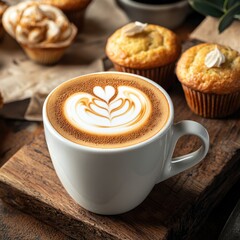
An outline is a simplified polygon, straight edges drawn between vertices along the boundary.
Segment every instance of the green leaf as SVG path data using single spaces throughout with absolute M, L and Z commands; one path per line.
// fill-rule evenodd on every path
M 218 6 L 211 2 L 210 2 L 203 0 L 189 0 L 189 3 L 192 7 L 194 9 L 200 13 L 207 16 L 211 16 L 219 18 L 223 15 L 223 10 Z
M 225 0 L 224 3 L 224 9 L 227 10 L 232 7 L 236 4 L 239 3 L 239 0 Z
M 220 19 L 218 29 L 220 33 L 222 32 L 234 21 L 235 15 L 240 14 L 240 3 L 239 3 L 235 5 L 228 10 Z
M 211 2 L 219 7 L 219 8 L 223 9 L 224 5 L 224 4 L 226 0 L 212 0 Z

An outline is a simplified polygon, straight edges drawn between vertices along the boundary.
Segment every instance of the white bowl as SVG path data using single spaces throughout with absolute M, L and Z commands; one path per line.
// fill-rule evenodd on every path
M 116 0 L 117 4 L 126 12 L 131 21 L 139 21 L 145 23 L 150 23 L 159 25 L 163 26 L 167 28 L 173 29 L 181 25 L 191 10 L 187 0 L 183 0 L 179 2 L 167 4 L 147 4 L 129 0 Z

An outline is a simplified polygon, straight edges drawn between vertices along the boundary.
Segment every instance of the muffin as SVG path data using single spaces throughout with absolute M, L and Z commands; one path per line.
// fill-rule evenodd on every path
M 197 45 L 189 49 L 183 53 L 177 64 L 176 71 L 177 76 L 182 85 L 187 103 L 191 110 L 195 113 L 203 117 L 210 118 L 223 118 L 237 111 L 240 106 L 240 54 L 229 47 L 222 46 L 222 45 L 206 43 Z
M 65 51 L 72 43 L 77 33 L 77 28 L 72 24 L 68 20 L 61 10 L 53 6 L 43 4 L 33 1 L 26 1 L 28 2 L 23 2 L 8 8 L 3 15 L 3 25 L 5 29 L 21 46 L 30 59 L 41 64 L 52 64 L 57 62 L 61 58 Z
M 69 0 L 40 0 L 40 2 L 47 4 L 49 4 L 59 8 L 60 9 L 64 12 L 70 21 L 71 22 L 75 24 L 78 28 L 78 30 L 81 30 L 83 26 L 84 22 L 85 13 L 88 6 L 92 0 L 73 0 L 75 1 Z
M 108 57 L 112 62 L 116 70 L 124 72 L 128 72 L 141 75 L 151 79 L 159 84 L 167 90 L 172 85 L 174 78 L 174 74 L 175 64 L 181 52 L 181 45 L 176 35 L 172 31 L 160 26 L 151 24 L 145 24 L 138 22 L 134 22 L 128 24 L 117 30 L 108 38 L 106 46 L 106 53 Z
M 2 16 L 4 12 L 7 8 L 7 6 L 4 2 L 0 1 L 0 40 L 1 40 L 4 34 L 4 30 L 2 24 Z

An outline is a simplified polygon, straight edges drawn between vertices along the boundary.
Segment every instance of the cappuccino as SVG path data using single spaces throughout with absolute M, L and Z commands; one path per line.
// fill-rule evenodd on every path
M 149 82 L 143 80 L 139 77 L 135 76 L 121 74 L 117 73 L 101 73 L 82 76 L 68 81 L 62 84 L 53 91 L 48 98 L 46 107 L 48 119 L 55 130 L 66 139 L 81 145 L 98 148 L 119 148 L 134 145 L 147 140 L 158 133 L 165 125 L 169 117 L 169 104 L 164 94 L 155 86 Z

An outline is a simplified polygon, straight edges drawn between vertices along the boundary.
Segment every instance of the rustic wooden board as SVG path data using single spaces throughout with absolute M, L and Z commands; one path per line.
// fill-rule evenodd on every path
M 192 237 L 207 217 L 215 205 L 222 199 L 225 194 L 240 177 L 240 111 L 229 119 L 219 120 L 204 119 L 193 114 L 187 107 L 180 85 L 176 84 L 170 91 L 175 107 L 175 121 L 190 119 L 197 121 L 204 125 L 209 131 L 211 143 L 210 150 L 206 158 L 198 165 L 157 185 L 145 201 L 137 208 L 125 214 L 114 216 L 101 216 L 88 212 L 75 203 L 64 190 L 55 173 L 47 150 L 43 133 L 36 137 L 34 141 L 20 149 L 0 170 L 0 197 L 6 202 L 55 227 L 66 234 L 76 239 L 175 239 L 186 239 Z M 186 153 L 198 147 L 199 141 L 194 137 L 185 137 L 178 142 L 175 155 Z

